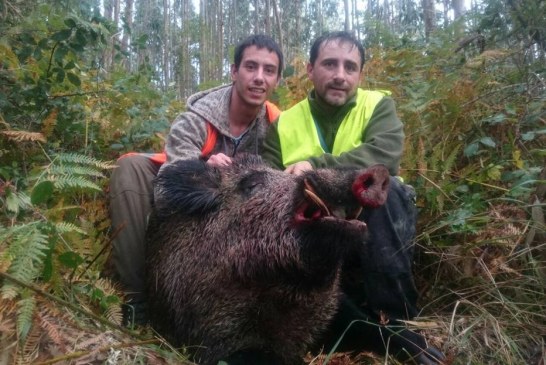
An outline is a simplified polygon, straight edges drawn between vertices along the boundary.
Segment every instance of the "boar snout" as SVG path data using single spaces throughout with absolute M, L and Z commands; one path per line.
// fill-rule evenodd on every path
M 390 178 L 387 168 L 383 165 L 374 165 L 362 171 L 356 178 L 352 187 L 353 193 L 364 207 L 376 208 L 382 205 L 386 202 Z

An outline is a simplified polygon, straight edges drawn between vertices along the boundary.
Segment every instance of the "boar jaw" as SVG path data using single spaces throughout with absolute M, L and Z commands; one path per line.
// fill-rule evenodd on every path
M 347 213 L 344 207 L 330 207 L 322 200 L 308 180 L 304 178 L 304 189 L 303 191 L 305 199 L 303 203 L 296 209 L 295 219 L 296 223 L 308 222 L 320 220 L 343 221 L 350 223 L 365 229 L 366 225 L 362 222 L 357 220 L 363 208 L 359 207 L 354 211 Z

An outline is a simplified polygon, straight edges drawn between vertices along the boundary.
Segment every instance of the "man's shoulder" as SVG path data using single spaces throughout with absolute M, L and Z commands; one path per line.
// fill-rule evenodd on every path
M 232 86 L 230 85 L 223 85 L 192 95 L 188 100 L 186 114 L 187 117 L 194 115 L 215 125 L 215 127 L 220 128 L 226 123 L 229 113 L 229 104 Z
M 223 85 L 215 87 L 202 91 L 195 93 L 188 97 L 187 104 L 188 108 L 194 107 L 200 104 L 205 103 L 209 103 L 212 101 L 218 101 L 229 95 L 231 92 L 232 85 L 230 84 L 228 85 Z

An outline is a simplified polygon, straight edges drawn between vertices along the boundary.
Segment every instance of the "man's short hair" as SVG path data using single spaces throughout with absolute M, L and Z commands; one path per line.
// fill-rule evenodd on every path
M 335 32 L 331 32 L 325 33 L 318 37 L 313 43 L 311 47 L 310 54 L 310 62 L 313 66 L 318 57 L 320 49 L 322 45 L 331 41 L 338 40 L 343 43 L 343 42 L 347 42 L 351 44 L 358 49 L 361 59 L 360 70 L 363 66 L 365 61 L 365 50 L 361 42 L 357 40 L 353 34 L 345 31 L 339 31 Z
M 283 55 L 281 50 L 278 44 L 270 37 L 262 34 L 254 35 L 248 37 L 240 43 L 239 43 L 235 49 L 234 56 L 234 62 L 236 69 L 238 69 L 242 61 L 244 50 L 249 47 L 255 46 L 259 49 L 265 48 L 271 52 L 275 52 L 279 60 L 278 76 L 280 77 L 282 73 L 283 67 Z

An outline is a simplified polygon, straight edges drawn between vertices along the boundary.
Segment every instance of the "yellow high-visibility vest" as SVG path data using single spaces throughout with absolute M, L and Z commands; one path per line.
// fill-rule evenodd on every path
M 315 122 L 312 116 L 308 99 L 305 99 L 289 109 L 281 113 L 278 123 L 278 129 L 283 163 L 285 167 L 297 162 L 326 153 L 321 143 L 321 138 Z M 336 156 L 356 148 L 361 145 L 365 128 L 376 106 L 383 97 L 392 93 L 384 90 L 378 91 L 365 90 L 358 88 L 356 96 L 356 105 L 345 117 L 341 123 L 335 138 L 331 154 Z

